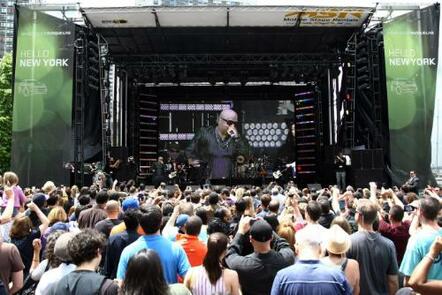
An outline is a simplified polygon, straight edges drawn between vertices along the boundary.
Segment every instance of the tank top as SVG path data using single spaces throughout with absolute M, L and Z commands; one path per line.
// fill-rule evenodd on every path
M 216 285 L 212 285 L 208 277 L 208 274 L 203 266 L 200 266 L 195 269 L 193 274 L 194 278 L 193 282 L 192 293 L 194 295 L 215 295 L 228 294 L 225 286 L 223 277 L 224 273 L 224 269 L 221 276 L 215 284 Z

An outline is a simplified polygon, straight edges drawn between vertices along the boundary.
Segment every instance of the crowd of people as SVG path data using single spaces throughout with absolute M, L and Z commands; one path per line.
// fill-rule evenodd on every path
M 150 189 L 133 181 L 122 183 L 114 182 L 112 188 L 57 186 L 49 180 L 40 188 L 21 188 L 16 173 L 6 172 L 2 178 L 2 192 L 0 227 L 0 294 L 193 294 L 197 295 L 220 294 L 442 294 L 442 191 L 436 187 L 428 187 L 417 194 L 406 185 L 400 188 L 380 188 L 373 182 L 368 183 L 366 188 L 347 188 L 341 191 L 333 185 L 317 191 L 297 188 L 292 181 L 282 186 L 274 183 L 261 187 L 250 186 L 187 188 L 183 191 L 177 185 L 170 190 L 160 186 Z

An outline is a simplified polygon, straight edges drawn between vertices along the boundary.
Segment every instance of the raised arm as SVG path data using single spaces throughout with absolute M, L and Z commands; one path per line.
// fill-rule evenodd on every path
M 5 187 L 5 193 L 7 197 L 7 205 L 3 213 L 0 217 L 0 224 L 6 223 L 10 221 L 12 217 L 13 213 L 15 199 L 14 197 L 14 193 L 11 187 Z
M 427 281 L 427 276 L 429 271 L 435 260 L 439 257 L 442 250 L 442 237 L 437 237 L 433 243 L 428 253 L 415 268 L 411 276 L 408 281 L 408 284 L 416 291 L 422 294 L 427 294 L 431 295 L 442 294 L 442 280 L 437 280 Z
M 39 227 L 40 232 L 42 235 L 47 228 L 49 224 L 49 221 L 47 217 L 46 216 L 35 203 L 31 202 L 27 205 L 28 207 L 28 208 L 36 213 L 41 223 L 41 224 Z

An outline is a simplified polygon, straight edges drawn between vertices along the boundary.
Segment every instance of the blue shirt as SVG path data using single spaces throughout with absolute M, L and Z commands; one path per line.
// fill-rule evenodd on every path
M 177 275 L 184 277 L 190 267 L 188 259 L 182 247 L 159 235 L 151 235 L 147 236 L 142 236 L 123 250 L 118 266 L 117 275 L 117 279 L 124 280 L 128 263 L 131 257 L 138 253 L 140 250 L 147 249 L 153 250 L 159 255 L 163 269 L 165 279 L 168 284 L 177 283 Z
M 417 233 L 409 239 L 405 253 L 399 270 L 406 276 L 410 276 L 417 265 L 424 257 L 428 252 L 431 245 L 438 236 L 442 236 L 442 229 L 437 230 L 439 231 L 434 230 L 434 231 L 423 230 Z M 442 254 L 439 254 L 436 258 L 431 267 L 428 273 L 427 280 L 442 280 Z
M 343 273 L 340 269 L 323 264 L 318 260 L 300 260 L 293 265 L 279 271 L 276 276 L 273 283 L 271 293 L 272 295 L 311 294 L 319 295 L 338 294 L 352 295 L 352 289 L 349 284 Z

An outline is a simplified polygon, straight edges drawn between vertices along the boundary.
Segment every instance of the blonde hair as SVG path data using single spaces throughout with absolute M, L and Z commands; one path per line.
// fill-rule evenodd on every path
M 3 184 L 10 186 L 17 185 L 19 181 L 19 179 L 17 175 L 13 172 L 9 171 L 3 174 Z
M 285 239 L 286 239 L 289 244 L 291 249 L 295 252 L 295 248 L 294 246 L 296 241 L 295 238 L 295 234 L 294 225 L 292 221 L 287 218 L 284 218 L 280 223 L 278 227 L 277 234 L 281 237 Z
M 245 192 L 245 189 L 241 187 L 239 189 L 238 187 L 235 191 L 235 195 L 237 199 L 238 200 L 242 199 Z
M 52 208 L 48 215 L 49 225 L 51 226 L 57 222 L 61 221 L 64 222 L 67 220 L 67 215 L 64 209 L 60 206 L 56 206 Z
M 54 183 L 55 182 L 50 181 L 46 181 L 42 188 L 42 189 L 45 194 L 48 194 L 56 189 L 56 187 Z

